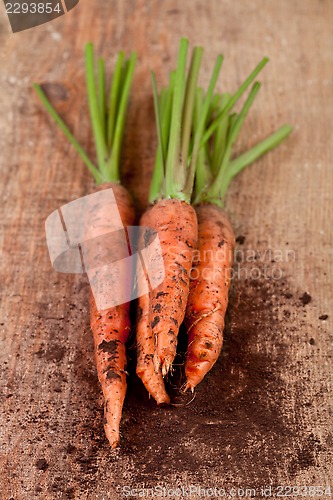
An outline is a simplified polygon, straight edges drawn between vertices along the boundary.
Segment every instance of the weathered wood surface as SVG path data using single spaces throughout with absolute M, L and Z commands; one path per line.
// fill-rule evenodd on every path
M 332 479 L 333 412 L 332 407 L 332 231 L 333 153 L 332 128 L 333 96 L 333 5 L 330 0 L 256 1 L 200 0 L 126 1 L 83 0 L 70 13 L 50 23 L 15 35 L 11 34 L 2 3 L 0 8 L 1 76 L 0 85 L 1 211 L 1 432 L 0 499 L 65 498 L 96 499 L 121 497 L 121 487 L 145 482 L 151 485 L 197 484 L 207 486 L 328 485 Z M 224 408 L 215 407 L 214 427 L 208 414 L 192 426 L 195 410 L 188 408 L 192 428 L 187 430 L 186 411 L 177 421 L 177 409 L 160 411 L 144 396 L 136 419 L 134 394 L 130 397 L 124 417 L 125 448 L 111 453 L 103 435 L 101 399 L 93 362 L 92 346 L 87 317 L 87 289 L 84 277 L 58 274 L 51 269 L 44 234 L 44 220 L 54 209 L 89 192 L 93 184 L 79 158 L 44 113 L 31 88 L 32 82 L 57 82 L 65 87 L 65 95 L 54 92 L 54 101 L 82 143 L 93 151 L 84 95 L 83 46 L 90 39 L 112 65 L 118 49 L 138 50 L 139 58 L 130 108 L 123 160 L 126 182 L 133 194 L 139 211 L 144 208 L 156 141 L 154 128 L 149 69 L 154 67 L 159 81 L 165 83 L 170 66 L 174 63 L 181 34 L 206 47 L 201 80 L 207 79 L 215 56 L 221 51 L 226 54 L 220 88 L 234 89 L 265 53 L 272 59 L 260 78 L 264 84 L 239 142 L 240 151 L 287 121 L 295 126 L 294 134 L 285 144 L 238 177 L 230 189 L 226 206 L 238 234 L 247 236 L 240 250 L 260 252 L 258 268 L 284 274 L 282 279 L 265 283 L 270 303 L 265 313 L 259 312 L 259 328 L 248 347 L 247 372 L 237 372 L 234 389 L 241 399 L 245 389 L 242 384 L 251 382 L 258 354 L 268 356 L 271 377 L 278 377 L 281 387 L 277 410 L 273 385 L 262 383 L 262 398 L 267 397 L 267 422 L 257 428 L 254 416 L 256 400 L 248 410 L 249 429 L 254 429 L 252 438 L 235 415 L 233 431 L 223 432 Z M 230 310 L 230 346 L 246 318 L 239 318 L 237 311 L 247 315 L 244 299 L 259 304 L 263 293 L 259 286 L 252 296 L 243 290 L 251 285 L 242 278 L 234 281 Z M 214 455 L 214 442 L 202 440 L 205 429 L 223 436 L 218 457 Z M 159 438 L 157 423 L 168 417 L 169 442 Z M 219 376 L 220 364 L 203 389 L 208 393 Z M 282 252 L 283 262 L 278 256 L 263 255 L 269 249 Z M 306 305 L 299 299 L 306 291 L 313 299 Z M 254 262 L 243 264 L 248 273 Z M 258 398 L 258 386 L 252 396 Z M 197 402 L 203 396 L 198 389 Z M 328 320 L 318 319 L 328 313 Z

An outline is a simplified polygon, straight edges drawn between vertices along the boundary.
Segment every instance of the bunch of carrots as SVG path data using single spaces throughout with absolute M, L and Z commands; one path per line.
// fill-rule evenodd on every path
M 165 268 L 165 279 L 156 288 L 140 295 L 137 301 L 136 335 L 137 355 L 136 371 L 150 395 L 160 404 L 171 403 L 163 381 L 172 368 L 176 353 L 179 328 L 184 323 L 187 329 L 188 341 L 185 365 L 186 380 L 183 390 L 194 390 L 214 365 L 222 349 L 224 320 L 227 307 L 235 240 L 232 226 L 223 208 L 224 197 L 231 180 L 247 166 L 283 141 L 290 134 L 292 127 L 285 125 L 248 151 L 235 158 L 233 148 L 248 112 L 261 85 L 254 80 L 269 60 L 263 59 L 234 94 L 216 92 L 216 87 L 224 56 L 218 55 L 207 90 L 197 84 L 203 52 L 201 47 L 193 48 L 188 69 L 188 40 L 183 38 L 180 42 L 177 66 L 170 74 L 169 85 L 158 92 L 155 74 L 151 74 L 158 143 L 154 170 L 149 193 L 149 206 L 139 221 L 143 231 L 142 239 L 148 240 L 151 228 L 158 234 Z M 95 141 L 98 167 L 91 161 L 47 98 L 41 87 L 35 83 L 34 88 L 48 111 L 74 146 L 96 180 L 96 190 L 112 188 L 124 227 L 132 226 L 136 220 L 132 198 L 120 182 L 120 154 L 127 107 L 136 58 L 134 52 L 127 61 L 122 51 L 118 54 L 109 91 L 107 95 L 104 59 L 99 59 L 96 79 L 93 46 L 89 42 L 85 51 L 87 89 L 91 120 Z M 105 432 L 111 446 L 117 447 L 120 437 L 119 427 L 126 390 L 126 345 L 131 329 L 129 302 L 98 312 L 92 292 L 90 298 L 90 321 L 94 339 L 97 371 L 105 401 Z M 106 216 L 105 207 L 98 205 L 94 207 L 94 220 L 101 225 Z M 233 111 L 235 104 L 251 85 L 248 95 L 239 112 Z

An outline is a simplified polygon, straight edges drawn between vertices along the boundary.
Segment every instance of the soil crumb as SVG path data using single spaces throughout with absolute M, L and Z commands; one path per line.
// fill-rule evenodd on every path
M 241 235 L 236 238 L 236 242 L 241 245 L 243 245 L 245 242 L 246 237 L 243 235 Z
M 44 471 L 48 468 L 48 464 L 45 458 L 41 458 L 36 461 L 36 467 L 40 470 Z
M 310 303 L 312 299 L 311 295 L 309 295 L 306 291 L 300 298 L 300 300 L 303 305 L 304 306 Z

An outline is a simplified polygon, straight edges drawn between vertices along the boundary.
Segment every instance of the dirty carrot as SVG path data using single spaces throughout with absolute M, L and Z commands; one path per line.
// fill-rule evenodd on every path
M 140 221 L 140 226 L 148 226 L 158 233 L 162 252 L 165 271 L 165 279 L 160 285 L 138 300 L 139 317 L 136 330 L 137 346 L 137 372 L 149 393 L 158 402 L 170 402 L 164 387 L 163 377 L 167 374 L 175 357 L 178 331 L 184 317 L 189 285 L 189 273 L 192 263 L 192 254 L 197 242 L 197 223 L 195 211 L 190 204 L 192 186 L 186 193 L 185 186 L 187 178 L 187 153 L 182 159 L 180 150 L 182 143 L 181 126 L 185 111 L 192 113 L 194 103 L 192 95 L 186 94 L 186 66 L 188 47 L 188 40 L 182 39 L 180 43 L 177 68 L 172 74 L 169 87 L 158 96 L 155 75 L 152 75 L 155 109 L 157 121 L 158 145 L 156 160 L 149 198 L 150 205 Z M 201 48 L 193 50 L 192 64 L 187 81 L 196 83 L 202 52 Z
M 210 144 L 205 142 L 199 154 L 196 172 L 196 184 L 193 198 L 198 221 L 198 253 L 193 266 L 185 322 L 188 334 L 188 345 L 185 369 L 186 378 L 185 389 L 193 390 L 203 379 L 217 360 L 222 348 L 223 340 L 224 319 L 228 303 L 228 296 L 235 243 L 235 238 L 231 224 L 227 215 L 223 210 L 224 197 L 231 180 L 247 166 L 279 144 L 289 135 L 292 128 L 287 124 L 248 151 L 235 159 L 231 159 L 232 149 L 251 105 L 261 85 L 255 82 L 239 114 L 229 112 L 232 99 L 228 93 L 217 97 L 215 111 L 217 118 L 213 125 L 208 125 L 205 134 L 205 140 L 210 139 Z M 197 89 L 196 104 L 196 114 L 200 115 L 202 107 L 202 96 L 199 88 Z
M 158 139 L 158 146 L 154 171 L 149 196 L 150 205 L 141 222 L 157 231 L 162 251 L 165 271 L 165 280 L 149 293 L 149 297 L 145 299 L 145 325 L 138 323 L 137 338 L 142 337 L 140 329 L 144 327 L 149 333 L 149 344 L 138 343 L 138 360 L 137 373 L 142 379 L 151 395 L 157 400 L 157 394 L 145 382 L 148 370 L 158 380 L 160 389 L 163 383 L 162 377 L 166 376 L 172 366 L 176 353 L 179 328 L 184 319 L 189 289 L 189 274 L 192 264 L 193 254 L 197 245 L 197 219 L 195 211 L 190 204 L 195 172 L 196 157 L 200 146 L 211 99 L 222 63 L 222 57 L 218 56 L 211 79 L 201 119 L 196 135 L 192 138 L 192 121 L 194 108 L 195 92 L 203 51 L 202 47 L 195 47 L 192 53 L 189 71 L 186 70 L 188 47 L 188 39 L 181 39 L 176 70 L 171 73 L 169 86 L 158 94 L 155 75 L 152 74 L 153 89 Z
M 93 43 L 87 43 L 85 51 L 86 77 L 88 100 L 97 158 L 97 167 L 91 160 L 48 100 L 41 86 L 34 84 L 34 88 L 45 107 L 73 146 L 94 177 L 97 186 L 95 192 L 112 189 L 123 226 L 133 225 L 135 216 L 133 203 L 130 195 L 120 182 L 120 154 L 126 113 L 137 54 L 133 53 L 127 61 L 122 51 L 118 55 L 108 97 L 105 91 L 106 84 L 105 65 L 103 58 L 99 58 L 96 79 Z M 126 343 L 130 330 L 129 302 L 98 310 L 92 290 L 90 290 L 89 302 L 90 306 L 90 323 L 94 339 L 96 366 L 105 401 L 104 424 L 105 433 L 112 447 L 116 447 L 119 443 L 120 435 L 119 427 L 126 390 Z M 97 202 L 97 204 L 87 206 L 87 222 L 85 230 L 85 241 L 102 229 L 109 218 L 108 208 Z M 90 283 L 97 278 L 101 280 L 100 286 L 108 294 L 122 283 L 126 284 L 131 278 L 125 275 L 124 270 L 120 269 L 117 276 L 108 276 L 109 282 L 104 282 L 106 277 L 93 270 L 89 274 Z M 112 239 L 112 253 L 122 252 L 123 243 L 121 235 Z M 86 252 L 91 264 L 97 260 L 95 247 Z M 91 223 L 92 215 L 94 223 L 92 228 Z
M 170 403 L 170 399 L 166 391 L 161 371 L 155 371 L 154 361 L 154 353 L 155 347 L 154 338 L 152 332 L 150 314 L 150 297 L 149 293 L 142 293 L 140 287 L 143 283 L 143 279 L 138 279 L 138 290 L 137 319 L 136 332 L 137 354 L 137 363 L 136 372 L 142 381 L 147 390 L 154 398 L 159 405 Z M 146 228 L 140 236 L 146 243 L 150 243 L 150 235 L 151 229 L 149 226 L 150 219 L 149 215 L 149 209 L 142 215 L 140 223 L 142 228 Z M 140 241 L 140 247 L 143 243 Z

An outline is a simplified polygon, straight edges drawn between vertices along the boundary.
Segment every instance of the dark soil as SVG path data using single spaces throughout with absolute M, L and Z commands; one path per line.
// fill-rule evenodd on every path
M 306 292 L 300 297 L 301 304 L 306 305 L 311 302 L 312 298 L 311 295 Z

